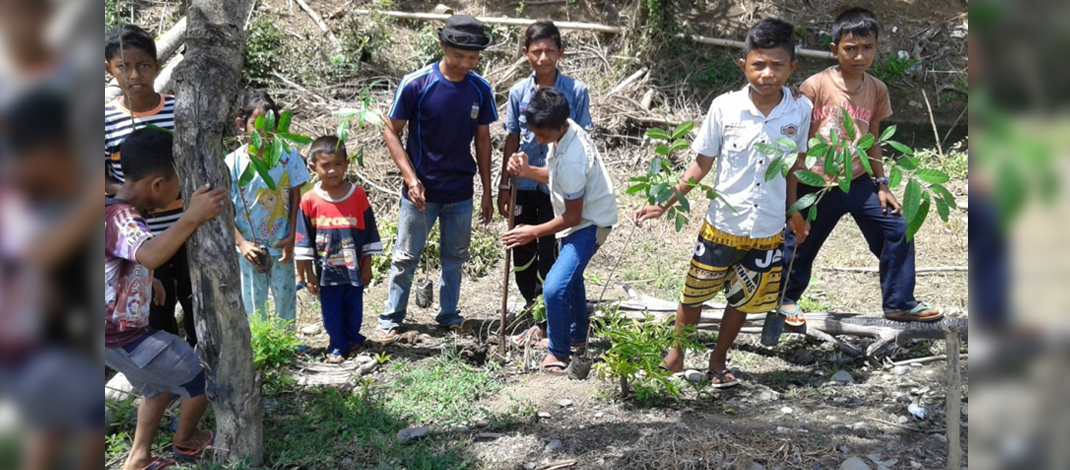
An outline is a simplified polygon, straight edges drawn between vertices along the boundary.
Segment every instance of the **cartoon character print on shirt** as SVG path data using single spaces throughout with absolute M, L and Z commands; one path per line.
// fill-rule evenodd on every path
M 121 286 L 113 301 L 112 318 L 114 323 L 118 325 L 121 331 L 142 328 L 148 324 L 149 301 L 151 290 L 149 283 L 152 274 L 142 265 L 133 265 L 129 273 L 125 273 L 120 279 Z
M 281 230 L 288 220 L 290 197 L 289 174 L 284 172 L 277 183 L 275 191 L 265 187 L 257 190 L 256 199 L 256 204 L 266 215 L 259 221 L 258 228 L 259 232 L 263 237 L 271 238 Z

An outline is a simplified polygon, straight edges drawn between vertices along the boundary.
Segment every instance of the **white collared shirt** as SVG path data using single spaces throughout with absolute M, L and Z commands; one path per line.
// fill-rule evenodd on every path
M 612 181 L 599 154 L 586 131 L 574 121 L 569 119 L 569 129 L 558 143 L 550 146 L 547 162 L 549 177 L 550 194 L 555 216 L 561 216 L 565 211 L 565 201 L 583 198 L 583 207 L 580 224 L 558 233 L 556 238 L 564 238 L 576 231 L 592 226 L 607 228 L 613 227 L 618 222 L 616 201 Z
M 760 112 L 749 97 L 749 85 L 741 90 L 721 95 L 714 101 L 692 149 L 701 156 L 717 159 L 717 172 L 714 187 L 721 198 L 712 201 L 706 215 L 707 223 L 728 234 L 759 239 L 774 236 L 784 229 L 786 217 L 786 181 L 781 175 L 766 183 L 765 174 L 774 158 L 757 151 L 755 144 L 762 142 L 775 144 L 775 139 L 785 137 L 795 141 L 799 152 L 806 152 L 813 104 L 804 96 L 796 100 L 789 89 L 784 88 L 782 101 L 767 117 Z M 796 155 L 787 156 L 789 166 L 794 164 Z

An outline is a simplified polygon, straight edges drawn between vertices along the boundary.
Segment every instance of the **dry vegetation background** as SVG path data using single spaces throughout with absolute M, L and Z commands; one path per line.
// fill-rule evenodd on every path
M 821 344 L 792 339 L 773 351 L 761 350 L 754 338 L 744 338 L 732 361 L 749 383 L 743 390 L 711 396 L 689 396 L 681 403 L 645 410 L 615 400 L 606 385 L 593 381 L 578 383 L 513 371 L 503 374 L 499 388 L 471 403 L 471 407 L 527 417 L 497 435 L 469 438 L 457 451 L 450 440 L 441 441 L 442 452 L 461 452 L 471 468 L 522 468 L 523 464 L 579 459 L 579 468 L 750 468 L 753 461 L 772 468 L 836 468 L 847 457 L 876 455 L 894 469 L 942 467 L 943 449 L 938 416 L 922 427 L 901 421 L 907 403 L 920 402 L 940 408 L 942 364 L 913 368 L 904 377 L 880 370 L 880 363 L 854 361 Z M 841 8 L 857 5 L 871 7 L 884 23 L 883 44 L 875 70 L 890 86 L 902 141 L 922 147 L 937 147 L 924 102 L 929 99 L 945 150 L 965 138 L 966 78 L 966 7 L 961 0 L 898 1 L 862 0 L 850 3 L 825 0 L 654 1 L 497 1 L 461 0 L 448 2 L 459 13 L 589 22 L 626 27 L 625 35 L 565 31 L 568 53 L 560 68 L 590 86 L 596 143 L 616 183 L 622 214 L 630 214 L 642 201 L 623 194 L 630 177 L 643 173 L 654 151 L 642 135 L 648 127 L 702 119 L 714 96 L 745 84 L 734 63 L 739 51 L 695 44 L 660 33 L 685 32 L 739 40 L 752 20 L 776 15 L 800 25 L 797 33 L 804 48 L 826 50 L 832 16 Z M 312 137 L 333 133 L 340 120 L 330 113 L 353 105 L 366 95 L 380 110 L 388 107 L 401 77 L 436 59 L 435 24 L 356 14 L 357 7 L 429 13 L 438 1 L 306 1 L 322 16 L 342 44 L 337 50 L 294 0 L 258 0 L 250 20 L 245 87 L 268 89 L 282 105 L 295 111 L 294 129 Z M 588 295 L 595 298 L 608 281 L 607 298 L 622 298 L 625 284 L 651 296 L 673 300 L 678 292 L 705 202 L 699 202 L 682 234 L 663 222 L 629 236 L 630 226 L 623 223 L 588 268 Z M 877 273 L 843 271 L 839 268 L 877 268 L 855 224 L 844 219 L 818 259 L 814 282 L 802 305 L 808 310 L 879 314 L 880 291 Z M 488 228 L 474 228 L 473 260 L 462 286 L 462 314 L 475 319 L 496 319 L 500 302 L 502 250 L 495 240 L 506 224 L 498 219 Z M 395 223 L 401 179 L 385 150 L 379 129 L 363 129 L 350 135 L 349 150 L 365 149 L 364 168 L 353 168 L 353 181 L 367 188 L 386 239 Z M 945 225 L 933 216 L 917 237 L 917 267 L 968 266 L 968 203 Z M 522 28 L 490 25 L 493 44 L 483 56 L 479 72 L 493 84 L 502 117 L 509 87 L 529 73 L 518 52 Z M 967 272 L 938 272 L 918 277 L 917 297 L 957 316 L 968 316 Z M 132 21 L 156 32 L 166 31 L 181 15 L 179 1 L 109 0 L 105 21 Z M 401 360 L 417 364 L 456 344 L 431 330 L 435 311 L 411 307 L 409 322 L 418 327 L 403 345 L 380 348 Z M 927 158 L 956 177 L 949 187 L 961 201 L 967 201 L 967 164 L 963 152 L 948 150 L 943 156 L 931 151 Z M 387 293 L 383 285 L 389 258 L 378 259 L 376 281 L 366 296 L 364 332 L 370 334 Z M 378 468 L 393 468 L 351 449 L 335 459 L 278 468 L 340 468 Z M 890 359 L 942 353 L 942 343 L 904 344 Z M 300 293 L 299 328 L 317 325 L 320 316 L 315 301 Z M 824 60 L 804 59 L 794 83 L 832 64 Z M 842 369 L 853 373 L 857 386 L 827 386 L 828 377 Z M 611 97 L 607 92 L 640 69 L 649 70 L 640 79 Z M 495 160 L 500 162 L 504 130 L 493 126 Z M 404 371 L 392 368 L 374 379 L 388 385 Z M 565 442 L 560 454 L 543 451 L 551 439 Z M 321 334 L 301 338 L 322 347 L 327 339 Z M 552 413 L 552 419 L 533 418 L 535 410 Z M 700 369 L 705 359 L 697 356 L 688 365 Z M 476 419 L 459 424 L 479 429 Z M 904 50 L 912 59 L 897 59 Z

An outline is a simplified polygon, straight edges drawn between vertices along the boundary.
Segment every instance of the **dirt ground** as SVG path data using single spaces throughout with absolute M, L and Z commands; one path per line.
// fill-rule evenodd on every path
M 506 389 L 473 405 L 497 410 L 523 404 L 546 414 L 505 433 L 478 435 L 465 450 L 487 469 L 535 469 L 554 462 L 577 460 L 576 469 L 836 469 L 846 459 L 858 456 L 874 468 L 943 469 L 947 443 L 944 429 L 944 362 L 895 369 L 883 367 L 892 361 L 944 353 L 942 343 L 919 342 L 901 345 L 884 358 L 865 361 L 848 358 L 829 345 L 790 336 L 776 349 L 761 348 L 755 337 L 743 335 L 730 360 L 745 383 L 736 390 L 698 395 L 688 390 L 680 402 L 646 409 L 619 398 L 615 384 L 593 379 L 581 382 L 524 371 L 516 354 L 507 363 Z M 621 101 L 638 101 L 645 89 L 656 89 L 652 116 L 699 120 L 715 93 L 691 82 L 693 72 L 667 60 L 655 63 L 651 78 L 625 98 L 610 100 L 597 97 L 640 66 L 623 38 L 567 32 L 573 52 L 563 65 L 592 86 L 598 146 L 616 183 L 622 218 L 642 202 L 622 194 L 629 178 L 641 172 L 654 150 L 639 137 L 644 126 L 620 116 Z M 912 79 L 893 87 L 893 104 L 903 121 L 928 122 L 928 113 L 919 107 L 924 87 L 934 102 L 934 119 L 947 128 L 967 105 L 967 96 L 954 90 L 955 74 L 965 69 L 965 43 L 949 36 L 956 24 L 966 24 L 964 3 L 959 0 L 904 1 L 862 0 L 850 3 L 873 8 L 884 24 L 882 55 L 893 55 L 902 50 L 927 59 Z M 664 221 L 636 231 L 623 222 L 587 269 L 588 297 L 597 301 L 606 283 L 605 300 L 624 298 L 623 284 L 660 299 L 676 299 L 706 201 L 697 201 L 692 223 L 678 233 Z M 880 314 L 880 291 L 877 273 L 848 272 L 840 269 L 878 267 L 852 220 L 841 222 L 818 259 L 808 304 L 825 311 Z M 834 13 L 848 4 L 838 0 L 791 1 L 689 1 L 677 18 L 695 34 L 739 39 L 752 19 L 779 14 L 803 26 L 803 47 L 817 49 Z M 277 82 L 273 91 L 296 110 L 295 127 L 308 135 L 329 132 L 339 121 L 328 115 L 378 77 L 388 79 L 388 88 L 372 89 L 375 105 L 385 105 L 399 77 L 381 60 L 340 84 L 299 89 Z M 638 2 L 564 1 L 547 4 L 461 0 L 449 2 L 458 12 L 629 25 L 639 22 Z M 406 339 L 388 346 L 371 343 L 372 352 L 383 351 L 416 362 L 446 348 L 459 345 L 473 364 L 482 365 L 488 358 L 483 338 L 460 340 L 434 328 L 435 310 L 410 305 Z M 917 236 L 917 267 L 968 267 L 968 210 L 959 210 L 946 225 L 932 218 Z M 381 221 L 396 219 L 399 180 L 375 130 L 357 132 L 351 145 L 364 145 L 366 164 L 355 181 L 368 187 Z M 274 17 L 294 51 L 323 48 L 322 33 L 292 0 L 259 0 L 256 14 Z M 942 272 L 918 276 L 916 296 L 955 316 L 968 316 L 968 272 Z M 469 319 L 490 321 L 498 318 L 503 279 L 500 261 L 484 277 L 463 279 L 460 310 Z M 504 73 L 518 59 L 513 49 L 518 31 L 510 31 L 485 58 L 483 68 L 501 98 L 511 83 L 527 72 Z M 371 336 L 386 298 L 385 278 L 380 277 L 366 295 L 363 333 Z M 388 55 L 410 56 L 422 24 L 397 22 Z M 163 25 L 174 19 L 173 4 L 141 1 L 135 16 L 142 23 Z M 333 26 L 339 25 L 348 10 L 378 2 L 308 1 Z M 299 292 L 298 329 L 320 324 L 316 300 Z M 396 0 L 389 9 L 428 13 L 440 0 Z M 968 200 L 966 181 L 962 177 L 948 186 L 962 202 Z M 842 370 L 852 374 L 855 384 L 832 385 L 829 377 Z M 326 337 L 320 332 L 300 338 L 313 347 L 325 347 Z M 929 412 L 924 420 L 912 416 L 906 408 L 914 403 Z M 707 357 L 691 357 L 687 367 L 702 369 Z M 502 233 L 505 223 L 497 219 L 485 233 Z M 499 150 L 504 132 L 495 125 L 495 148 Z M 370 376 L 375 381 L 391 381 L 389 371 Z M 968 424 L 964 418 L 962 445 L 968 446 Z M 694 84 L 676 89 L 676 79 Z M 488 257 L 500 260 L 505 251 L 499 250 Z M 811 73 L 828 65 L 809 64 Z M 520 297 L 512 282 L 510 299 Z M 545 450 L 556 439 L 560 450 Z M 309 67 L 319 59 L 309 54 Z

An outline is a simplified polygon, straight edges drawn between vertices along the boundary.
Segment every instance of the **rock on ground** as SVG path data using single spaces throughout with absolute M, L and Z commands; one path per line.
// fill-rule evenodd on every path
M 851 374 L 845 371 L 841 371 L 832 376 L 831 380 L 836 383 L 841 384 L 854 384 L 854 379 Z
M 409 428 L 401 430 L 398 434 L 397 438 L 399 442 L 404 443 L 425 437 L 429 434 L 430 430 L 428 427 L 421 427 L 419 428 Z
M 848 460 L 843 462 L 840 467 L 840 470 L 872 470 L 872 468 L 860 459 L 856 458 L 852 458 Z
M 559 440 L 556 439 L 549 442 L 545 447 L 546 452 L 555 453 L 561 451 L 563 448 L 563 443 Z

